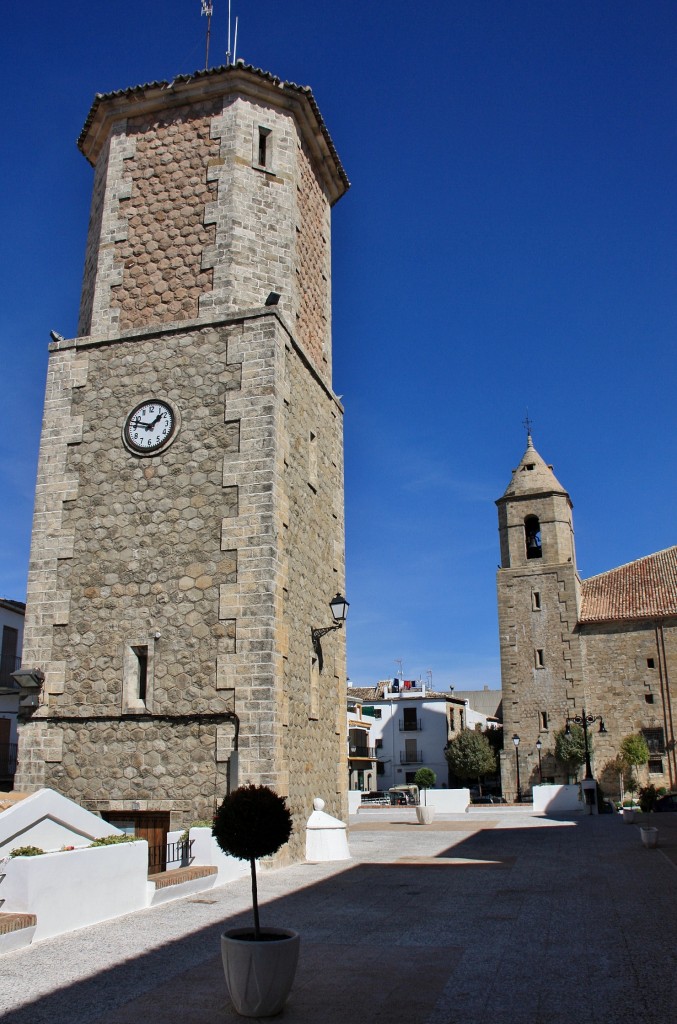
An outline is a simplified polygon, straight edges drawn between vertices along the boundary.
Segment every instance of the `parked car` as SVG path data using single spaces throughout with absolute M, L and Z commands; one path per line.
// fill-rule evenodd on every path
M 654 812 L 677 812 L 677 793 L 669 793 L 658 798 L 654 806 Z

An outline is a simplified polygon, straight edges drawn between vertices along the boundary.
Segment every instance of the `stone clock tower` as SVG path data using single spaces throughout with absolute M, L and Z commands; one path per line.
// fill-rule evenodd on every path
M 345 815 L 345 648 L 341 630 L 324 638 L 322 652 L 311 644 L 311 629 L 326 626 L 330 599 L 344 588 L 342 411 L 331 382 L 330 209 L 349 187 L 346 176 L 311 92 L 241 63 L 96 97 L 78 144 L 95 171 L 78 336 L 51 344 L 30 565 L 23 664 L 45 672 L 37 709 L 27 712 L 21 731 L 17 789 L 51 786 L 112 820 L 132 822 L 143 833 L 145 818 L 171 828 L 211 815 L 215 804 L 237 782 L 267 783 L 286 796 L 298 824 L 311 812 L 313 796 L 323 796 L 333 814 Z M 297 824 L 295 855 L 302 849 L 302 828 Z

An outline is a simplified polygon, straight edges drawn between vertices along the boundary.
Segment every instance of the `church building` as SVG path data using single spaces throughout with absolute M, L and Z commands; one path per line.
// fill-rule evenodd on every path
M 554 758 L 554 734 L 576 717 L 594 718 L 589 727 L 593 773 L 610 795 L 617 791 L 618 778 L 605 770 L 627 735 L 642 732 L 651 751 L 648 767 L 641 772 L 642 781 L 677 789 L 675 726 L 677 719 L 677 546 L 582 581 L 576 567 L 571 497 L 535 449 L 530 435 L 526 450 L 503 496 L 497 501 L 501 557 L 497 580 L 505 748 L 501 760 L 503 794 L 510 800 L 518 794 L 518 766 L 521 793 L 527 794 L 538 781 L 567 782 L 566 772 Z
M 345 588 L 342 407 L 332 388 L 330 210 L 350 186 L 312 92 L 240 62 L 228 66 L 96 96 L 78 143 L 95 171 L 78 333 L 71 341 L 52 335 L 31 548 L 23 664 L 45 679 L 35 699 L 24 701 L 16 788 L 28 791 L 48 785 L 110 820 L 150 835 L 209 817 L 228 790 L 243 782 L 266 783 L 288 799 L 295 821 L 305 820 L 317 795 L 336 816 L 346 813 L 345 636 L 331 623 L 330 600 Z M 300 828 L 290 846 L 297 857 L 304 841 Z

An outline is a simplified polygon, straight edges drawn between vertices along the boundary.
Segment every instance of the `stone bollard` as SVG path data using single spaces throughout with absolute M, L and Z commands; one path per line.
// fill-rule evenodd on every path
M 347 839 L 346 824 L 324 812 L 325 802 L 320 798 L 315 798 L 313 802 L 314 809 L 308 820 L 306 828 L 306 860 L 313 862 L 347 860 L 351 859 Z

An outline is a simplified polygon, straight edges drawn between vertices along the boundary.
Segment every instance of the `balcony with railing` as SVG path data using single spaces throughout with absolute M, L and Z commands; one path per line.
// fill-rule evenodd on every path
M 376 760 L 377 754 L 374 747 L 349 743 L 349 759 L 357 759 Z
M 398 722 L 400 732 L 413 732 L 422 731 L 423 727 L 422 721 L 419 717 L 415 719 L 405 719 Z
M 399 759 L 400 764 L 417 764 L 424 761 L 423 751 L 419 748 L 414 750 L 408 750 L 400 752 Z

